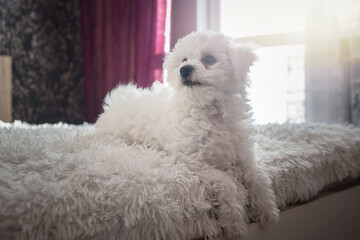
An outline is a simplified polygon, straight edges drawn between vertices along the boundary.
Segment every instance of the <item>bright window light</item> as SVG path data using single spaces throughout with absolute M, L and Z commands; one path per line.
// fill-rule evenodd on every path
M 221 31 L 228 35 L 235 37 L 243 37 L 278 33 L 298 31 L 301 31 L 305 29 L 306 18 L 306 9 L 308 4 L 312 0 L 293 1 L 295 0 L 250 0 L 252 1 L 244 0 L 222 0 L 220 7 L 221 11 L 220 16 L 220 25 Z
M 305 120 L 305 46 L 304 44 L 292 45 L 285 45 L 269 47 L 259 47 L 256 51 L 259 59 L 252 68 L 250 76 L 252 84 L 249 95 L 253 109 L 255 122 L 261 124 L 272 122 L 284 123 L 285 122 L 304 122 Z M 220 31 L 227 35 L 237 38 L 250 37 L 275 34 L 278 33 L 288 33 L 306 31 L 307 13 L 316 6 L 321 6 L 327 9 L 337 18 L 339 28 L 356 23 L 359 25 L 360 4 L 360 0 L 269 0 L 265 1 L 261 0 L 220 0 Z
M 350 21 L 353 18 L 358 16 L 360 8 L 360 0 L 265 0 L 220 0 L 220 28 L 223 33 L 236 37 L 245 37 L 278 33 L 302 31 L 306 29 L 306 21 L 307 11 L 311 8 L 321 3 L 325 7 L 332 10 L 337 18 L 340 24 Z
M 260 48 L 255 51 L 259 58 L 251 69 L 250 76 L 251 83 L 249 91 L 249 96 L 253 110 L 255 122 L 259 124 L 265 124 L 271 122 L 276 122 L 280 123 L 289 122 L 294 122 L 299 123 L 305 121 L 305 111 L 304 107 L 305 95 L 304 62 L 304 45 L 291 45 L 287 46 L 266 47 Z

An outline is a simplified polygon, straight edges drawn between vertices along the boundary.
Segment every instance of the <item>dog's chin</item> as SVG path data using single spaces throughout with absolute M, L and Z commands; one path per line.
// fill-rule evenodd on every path
M 188 78 L 182 78 L 181 81 L 183 86 L 190 87 L 192 87 L 202 85 L 199 81 L 195 80 L 192 80 Z

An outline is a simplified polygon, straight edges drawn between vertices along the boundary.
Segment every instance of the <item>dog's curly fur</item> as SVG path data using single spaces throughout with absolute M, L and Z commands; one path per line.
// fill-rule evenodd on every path
M 252 220 L 264 223 L 278 220 L 278 211 L 275 204 L 275 199 L 269 178 L 258 165 L 254 151 L 254 129 L 252 125 L 247 96 L 247 73 L 256 57 L 249 48 L 238 44 L 221 34 L 212 32 L 195 32 L 180 40 L 170 54 L 166 57 L 164 65 L 168 75 L 166 80 L 169 85 L 156 83 L 149 89 L 141 90 L 132 85 L 116 87 L 105 99 L 104 110 L 96 123 L 97 134 L 117 134 L 129 142 L 142 144 L 153 147 L 157 147 L 170 153 L 180 153 L 202 162 L 212 165 L 219 169 L 227 172 L 238 179 L 239 184 L 243 184 L 248 189 L 249 203 L 249 215 Z

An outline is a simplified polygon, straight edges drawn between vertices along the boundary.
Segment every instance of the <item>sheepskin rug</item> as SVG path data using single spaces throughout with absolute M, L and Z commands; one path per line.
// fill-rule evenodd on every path
M 248 220 L 244 207 L 247 203 L 246 189 L 237 189 L 234 180 L 226 174 L 208 165 L 199 163 L 185 156 L 166 153 L 139 145 L 128 145 L 114 136 L 96 136 L 92 125 L 73 126 L 64 124 L 48 125 L 30 125 L 19 122 L 12 124 L 0 122 L 0 237 L 5 239 L 193 239 L 206 236 L 210 238 L 230 238 L 245 233 Z M 311 124 L 272 124 L 259 127 L 257 139 L 257 155 L 261 166 L 271 178 L 276 197 L 278 207 L 282 209 L 289 204 L 308 200 L 328 185 L 350 178 L 358 178 L 360 174 L 360 129 L 341 125 Z

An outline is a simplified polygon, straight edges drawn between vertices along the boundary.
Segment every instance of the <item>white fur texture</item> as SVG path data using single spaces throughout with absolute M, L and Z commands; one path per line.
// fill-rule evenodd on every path
M 246 204 L 246 189 L 238 189 L 233 178 L 208 164 L 199 164 L 176 154 L 168 154 L 138 145 L 128 145 L 114 135 L 95 135 L 93 125 L 71 126 L 66 124 L 33 126 L 21 123 L 7 124 L 0 122 L 0 239 L 122 239 L 126 240 L 193 239 L 204 235 L 211 239 L 222 235 L 225 239 L 246 232 L 246 214 L 243 209 Z M 358 178 L 360 174 L 360 129 L 347 126 L 318 124 L 294 124 L 280 125 L 272 124 L 259 128 L 257 153 L 260 165 L 271 179 L 276 197 L 277 206 L 283 208 L 288 204 L 307 200 L 315 195 L 326 186 L 349 178 Z
M 150 89 L 142 90 L 132 86 L 119 86 L 108 95 L 105 101 L 104 110 L 96 123 L 96 133 L 101 135 L 114 134 L 130 143 L 136 143 L 164 150 L 168 153 L 180 153 L 202 164 L 208 164 L 220 170 L 237 179 L 237 185 L 239 189 L 244 187 L 248 190 L 249 204 L 249 215 L 252 220 L 259 221 L 264 224 L 278 220 L 278 210 L 275 204 L 275 199 L 269 178 L 255 160 L 253 135 L 254 131 L 250 117 L 246 90 L 247 86 L 247 74 L 256 56 L 245 46 L 236 44 L 230 39 L 219 33 L 207 32 L 197 32 L 189 35 L 179 41 L 166 59 L 164 65 L 168 74 L 167 80 L 169 86 L 156 84 Z M 193 69 L 189 75 L 184 77 L 181 73 L 186 66 Z

